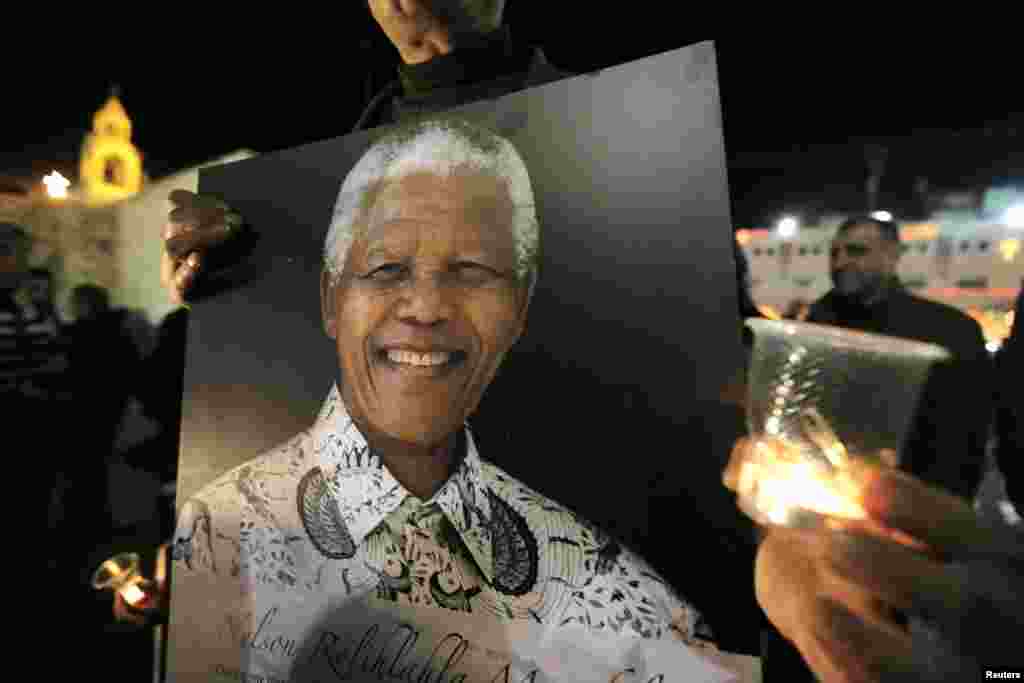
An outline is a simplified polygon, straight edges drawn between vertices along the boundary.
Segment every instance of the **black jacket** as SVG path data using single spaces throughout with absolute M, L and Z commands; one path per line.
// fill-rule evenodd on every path
M 502 28 L 469 45 L 461 45 L 456 51 L 421 64 L 399 66 L 399 78 L 385 87 L 369 104 L 353 128 L 353 132 L 409 120 L 418 117 L 442 112 L 470 103 L 493 99 L 531 87 L 559 80 L 573 75 L 556 68 L 549 63 L 540 49 L 518 44 L 513 40 L 507 28 Z
M 1005 479 L 1008 496 L 1018 510 L 1024 514 L 1024 331 L 1024 289 L 1017 295 L 1013 328 L 997 358 L 997 388 L 998 396 L 997 407 L 998 465 Z
M 991 362 L 979 324 L 955 308 L 912 295 L 896 282 L 887 297 L 874 306 L 866 307 L 849 302 L 832 291 L 812 305 L 808 321 L 832 325 L 941 345 L 952 353 L 954 361 L 933 368 L 922 392 L 916 417 L 903 450 L 903 467 L 919 478 L 968 499 L 972 499 L 983 476 L 987 440 L 992 419 L 993 393 Z

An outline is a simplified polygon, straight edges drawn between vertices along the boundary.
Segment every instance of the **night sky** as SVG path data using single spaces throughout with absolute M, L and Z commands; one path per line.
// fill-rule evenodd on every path
M 655 15 L 627 16 L 608 7 L 587 9 L 585 30 L 577 18 L 544 16 L 542 3 L 509 0 L 506 18 L 514 36 L 543 48 L 552 64 L 576 73 L 602 69 L 713 38 L 717 44 L 734 223 L 738 226 L 768 225 L 783 213 L 863 209 L 864 146 L 874 142 L 889 147 L 881 204 L 905 216 L 914 209 L 914 179 L 924 176 L 932 187 L 950 188 L 1008 181 L 1024 182 L 1024 114 L 1019 51 L 1000 41 L 951 39 L 927 33 L 882 36 L 871 33 L 831 38 L 745 33 L 743 39 L 695 33 L 680 34 L 677 21 L 649 20 Z M 9 69 L 4 80 L 5 103 L 0 148 L 0 173 L 45 174 L 50 163 L 74 164 L 93 112 L 103 104 L 112 84 L 118 85 L 149 175 L 154 177 L 243 148 L 267 153 L 348 133 L 368 99 L 392 76 L 398 56 L 377 27 L 354 4 L 350 16 L 292 17 L 259 28 L 206 26 L 169 17 L 159 32 L 128 31 L 129 42 L 88 38 L 88 31 L 52 50 L 21 51 L 18 69 Z

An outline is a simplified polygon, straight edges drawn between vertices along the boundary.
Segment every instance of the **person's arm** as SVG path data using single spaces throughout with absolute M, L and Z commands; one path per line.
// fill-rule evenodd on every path
M 980 327 L 972 320 L 959 331 L 958 342 L 951 349 L 955 355 L 953 362 L 933 370 L 934 382 L 929 381 L 924 399 L 927 403 L 927 414 L 919 441 L 914 444 L 919 465 L 912 473 L 924 481 L 968 500 L 972 500 L 982 480 L 993 413 L 994 381 L 992 361 L 986 349 Z

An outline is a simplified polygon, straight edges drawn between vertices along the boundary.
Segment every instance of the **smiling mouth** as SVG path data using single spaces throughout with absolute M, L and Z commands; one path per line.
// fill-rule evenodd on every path
M 440 370 L 451 368 L 461 364 L 466 360 L 467 354 L 462 351 L 431 351 L 423 352 L 400 349 L 381 349 L 376 354 L 379 361 L 392 367 L 405 369 Z

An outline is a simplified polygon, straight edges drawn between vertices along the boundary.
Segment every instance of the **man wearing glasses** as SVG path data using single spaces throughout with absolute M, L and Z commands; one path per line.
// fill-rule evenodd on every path
M 903 452 L 902 467 L 922 479 L 962 497 L 972 499 L 981 480 L 992 407 L 991 367 L 980 326 L 972 318 L 952 307 L 912 295 L 902 285 L 896 273 L 901 251 L 898 225 L 869 217 L 854 217 L 839 226 L 830 249 L 830 267 L 833 289 L 812 305 L 807 321 L 937 344 L 951 351 L 954 361 L 934 370 L 920 400 L 919 412 Z

